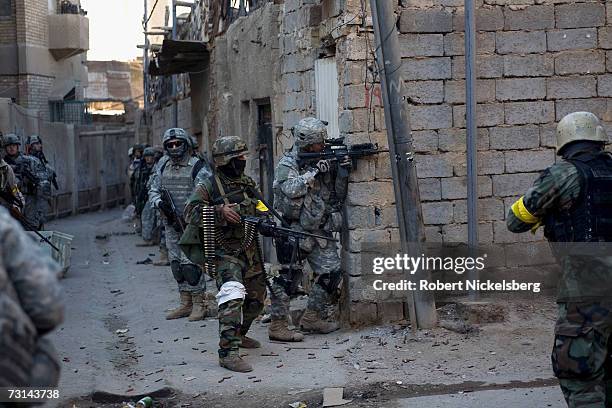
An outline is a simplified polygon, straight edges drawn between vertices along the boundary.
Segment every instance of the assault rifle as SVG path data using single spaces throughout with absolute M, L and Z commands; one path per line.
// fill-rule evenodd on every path
M 24 217 L 21 213 L 15 206 L 21 206 L 20 202 L 17 198 L 10 194 L 6 192 L 0 192 L 0 200 L 7 204 L 4 206 L 8 209 L 12 217 L 19 221 L 26 230 L 34 232 L 40 239 L 49 245 L 58 252 L 61 252 L 59 248 L 58 248 L 52 243 L 48 239 L 38 232 L 37 228 L 31 225 Z
M 177 232 L 183 233 L 185 229 L 185 224 L 180 214 L 177 209 L 173 199 L 170 193 L 167 189 L 163 188 L 159 190 L 161 194 L 161 199 L 163 204 L 160 208 L 170 223 Z
M 351 161 L 353 169 L 357 167 L 357 159 L 363 158 L 384 152 L 388 152 L 390 150 L 379 148 L 378 144 L 369 143 L 355 144 L 349 147 L 344 142 L 344 137 L 326 140 L 323 152 L 302 152 L 298 153 L 298 165 L 302 165 L 310 163 L 315 163 L 320 160 L 326 160 L 340 162 L 344 160 L 348 157 Z M 339 166 L 339 171 L 341 175 L 346 176 L 348 172 L 346 168 Z

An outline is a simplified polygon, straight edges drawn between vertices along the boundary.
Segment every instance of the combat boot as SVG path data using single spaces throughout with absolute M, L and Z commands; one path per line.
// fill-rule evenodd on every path
M 207 309 L 204 301 L 204 297 L 203 293 L 195 293 L 192 295 L 192 299 L 193 307 L 191 313 L 188 318 L 189 321 L 198 321 L 203 320 L 206 316 Z
M 190 292 L 182 291 L 180 293 L 180 306 L 177 308 L 170 311 L 166 316 L 166 320 L 170 320 L 187 317 L 191 315 L 193 303 L 192 305 L 192 296 Z
M 136 244 L 137 247 L 146 247 L 155 246 L 156 244 L 151 240 L 144 240 L 143 242 L 139 243 Z
M 225 368 L 231 371 L 238 372 L 249 372 L 253 371 L 253 367 L 239 356 L 238 352 L 230 352 L 227 356 L 223 357 L 219 357 L 219 362 L 220 366 Z
M 288 327 L 288 324 L 286 320 L 272 320 L 268 330 L 269 339 L 272 340 L 288 342 L 300 342 L 304 340 L 304 335 L 294 330 L 290 330 Z
M 240 337 L 241 341 L 241 343 L 240 347 L 248 349 L 253 349 L 260 348 L 262 344 L 258 341 L 249 337 L 241 335 Z
M 160 251 L 160 255 L 159 260 L 154 262 L 153 265 L 158 266 L 169 266 L 170 264 L 168 256 L 168 252 L 167 249 L 161 249 Z
M 301 330 L 306 332 L 326 334 L 337 330 L 340 328 L 338 323 L 326 321 L 320 318 L 320 317 L 316 311 L 307 309 L 301 319 L 300 324 Z

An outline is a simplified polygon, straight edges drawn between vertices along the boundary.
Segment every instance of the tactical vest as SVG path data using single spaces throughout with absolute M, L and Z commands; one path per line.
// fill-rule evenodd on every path
M 188 160 L 187 165 L 175 165 L 171 160 L 164 164 L 161 170 L 161 187 L 168 189 L 178 211 L 182 215 L 186 201 L 190 196 L 194 188 L 194 180 L 192 177 L 192 170 L 198 159 L 193 157 Z
M 580 196 L 574 205 L 569 210 L 553 212 L 546 216 L 544 224 L 545 228 L 544 233 L 547 239 L 552 242 L 612 242 L 612 156 L 608 153 L 603 152 L 599 153 L 586 153 L 567 160 L 577 168 L 581 182 Z
M 254 182 L 244 175 L 238 179 L 231 179 L 215 174 L 208 179 L 212 187 L 212 200 L 214 204 L 239 204 L 233 209 L 241 216 L 253 216 L 257 215 L 256 208 L 259 200 L 248 190 L 255 187 Z M 243 223 L 239 223 L 241 224 L 218 227 L 220 237 L 227 243 L 236 242 L 242 242 L 245 236 L 245 228 Z

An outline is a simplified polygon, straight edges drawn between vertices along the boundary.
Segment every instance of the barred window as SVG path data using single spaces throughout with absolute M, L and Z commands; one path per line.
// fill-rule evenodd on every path
M 0 17 L 12 16 L 12 5 L 11 7 L 12 0 L 0 0 Z

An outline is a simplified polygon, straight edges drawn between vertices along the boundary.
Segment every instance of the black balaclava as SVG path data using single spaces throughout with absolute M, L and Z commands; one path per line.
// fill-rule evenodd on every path
M 604 142 L 585 140 L 580 140 L 569 143 L 560 150 L 559 155 L 564 159 L 572 158 L 574 156 L 580 153 L 589 152 L 595 153 L 604 149 Z
M 230 177 L 235 178 L 242 176 L 246 167 L 246 160 L 241 160 L 237 158 L 232 158 L 228 164 L 219 167 L 219 171 L 220 170 L 226 175 Z

